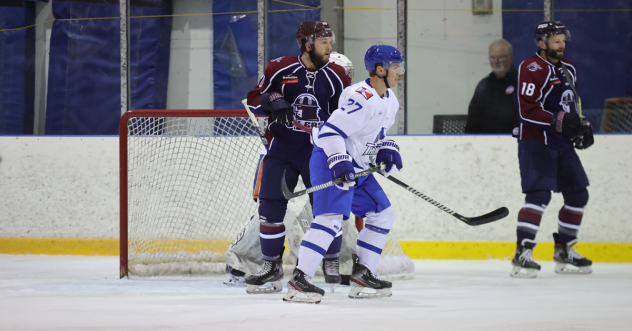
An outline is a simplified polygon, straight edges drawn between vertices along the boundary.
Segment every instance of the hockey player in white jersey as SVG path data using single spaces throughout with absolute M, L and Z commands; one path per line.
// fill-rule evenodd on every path
M 356 215 L 366 219 L 366 225 L 358 236 L 351 282 L 350 298 L 378 298 L 391 296 L 392 284 L 373 275 L 395 217 L 389 199 L 372 175 L 355 178 L 354 173 L 367 169 L 373 164 L 385 165 L 383 174 L 387 176 L 397 173 L 403 167 L 398 145 L 386 137 L 386 132 L 394 123 L 399 103 L 389 86 L 394 86 L 404 72 L 404 64 L 400 51 L 394 47 L 385 45 L 374 45 L 366 52 L 364 61 L 371 78 L 346 88 L 339 99 L 339 107 L 323 125 L 312 131 L 314 147 L 310 163 L 311 185 L 316 186 L 342 177 L 345 181 L 340 185 L 314 192 L 313 221 L 309 230 L 303 238 L 299 252 L 298 264 L 288 284 L 288 291 L 283 301 L 306 303 L 319 303 L 325 292 L 313 284 L 311 280 L 332 241 L 352 212 Z
M 262 268 L 264 261 L 260 253 L 261 248 L 258 216 L 246 222 L 226 252 L 227 256 L 226 277 L 224 284 L 231 286 L 237 286 L 246 287 L 245 275 L 255 273 Z M 322 270 L 327 284 L 333 288 L 343 280 L 339 272 L 339 263 L 351 260 L 351 252 L 356 252 L 352 243 L 347 243 L 341 248 L 343 237 L 339 236 L 338 240 L 332 244 L 322 264 Z M 289 204 L 283 222 L 287 229 L 293 229 L 292 223 L 298 224 L 305 233 L 312 222 L 312 207 L 309 199 L 303 199 L 306 200 L 302 209 L 293 203 Z M 329 57 L 329 62 L 334 63 L 344 68 L 349 78 L 353 80 L 354 67 L 349 58 L 342 53 L 332 52 Z M 267 149 L 263 148 L 261 152 L 253 186 L 253 199 L 258 200 L 261 181 L 260 168 Z M 288 243 L 290 247 L 290 254 L 288 258 L 290 262 L 297 253 L 300 238 L 293 238 L 288 235 Z M 267 138 L 272 139 L 270 134 Z M 281 288 L 280 281 L 278 287 Z

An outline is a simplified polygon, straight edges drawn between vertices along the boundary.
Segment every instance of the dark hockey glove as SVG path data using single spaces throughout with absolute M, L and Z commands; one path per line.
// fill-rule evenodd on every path
M 588 121 L 584 121 L 583 128 L 584 126 L 584 131 L 581 135 L 576 137 L 573 142 L 574 142 L 574 147 L 581 150 L 586 149 L 593 145 L 594 143 L 594 138 L 592 126 Z
M 334 154 L 329 157 L 327 161 L 332 175 L 332 180 L 340 178 L 344 178 L 345 181 L 342 183 L 335 186 L 338 188 L 344 190 L 348 190 L 352 186 L 356 186 L 356 180 L 355 175 L 354 168 L 351 161 L 351 156 L 347 154 Z
M 285 100 L 281 94 L 277 92 L 271 93 L 266 93 L 262 95 L 260 100 L 260 104 L 264 112 L 270 116 L 272 121 L 282 125 L 292 123 L 294 119 L 293 115 L 292 106 Z
M 380 166 L 383 162 L 386 166 L 386 167 L 382 174 L 387 177 L 396 173 L 403 168 L 403 165 L 398 146 L 394 141 L 387 140 L 382 142 L 376 158 L 376 163 Z
M 581 123 L 580 116 L 576 113 L 568 113 L 563 111 L 559 111 L 557 115 L 554 115 L 551 122 L 551 126 L 558 132 L 570 139 L 573 139 L 583 133 L 585 129 Z

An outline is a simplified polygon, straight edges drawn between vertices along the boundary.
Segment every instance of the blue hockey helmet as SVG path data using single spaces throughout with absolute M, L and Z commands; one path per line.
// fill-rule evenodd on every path
M 404 62 L 401 52 L 395 47 L 387 45 L 372 45 L 367 51 L 365 55 L 364 61 L 366 69 L 370 72 L 375 71 L 378 64 L 382 66 L 385 70 L 389 70 L 392 63 L 400 63 L 401 73 L 404 74 L 404 70 L 403 66 Z

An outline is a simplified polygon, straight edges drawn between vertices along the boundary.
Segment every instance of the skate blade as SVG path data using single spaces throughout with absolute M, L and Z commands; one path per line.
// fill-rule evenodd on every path
M 591 266 L 577 267 L 571 265 L 559 263 L 556 263 L 555 270 L 554 268 L 555 273 L 562 274 L 576 274 L 574 275 L 588 274 L 592 273 L 592 269 Z
M 269 286 L 263 285 L 247 285 L 246 292 L 249 294 L 264 294 L 277 293 L 282 291 L 283 287 L 280 280 L 279 281 L 275 281 L 268 283 L 270 284 Z
M 534 269 L 530 269 L 522 268 L 518 266 L 514 266 L 510 274 L 510 277 L 515 278 L 536 278 L 539 271 L 540 270 Z
M 317 293 L 307 293 L 296 290 L 297 289 L 288 288 L 287 294 L 283 297 L 283 301 L 291 303 L 315 304 L 320 304 L 322 296 Z
M 372 289 L 368 287 L 361 286 L 354 283 L 352 283 L 351 288 L 347 296 L 352 299 L 378 299 L 382 298 L 391 297 L 392 293 L 390 288 L 378 289 Z M 371 291 L 376 291 L 374 292 L 363 292 L 366 290 Z

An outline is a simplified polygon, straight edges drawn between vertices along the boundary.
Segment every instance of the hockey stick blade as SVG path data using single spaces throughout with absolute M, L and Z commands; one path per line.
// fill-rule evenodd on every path
M 455 212 L 453 216 L 454 216 L 470 226 L 475 226 L 490 223 L 501 219 L 505 217 L 509 214 L 509 210 L 505 207 L 502 207 L 489 213 L 481 216 L 473 217 L 465 217 Z
M 408 185 L 397 179 L 392 176 L 389 176 L 388 179 L 393 182 L 419 197 L 445 212 L 449 214 L 463 222 L 468 225 L 472 226 L 476 226 L 493 222 L 501 219 L 507 216 L 509 212 L 507 208 L 503 207 L 484 215 L 475 217 L 466 217 L 459 214 L 446 207 Z
M 311 187 L 301 191 L 296 192 L 292 192 L 287 185 L 285 178 L 285 169 L 284 171 L 281 182 L 282 191 L 284 196 L 287 200 L 317 191 L 339 184 L 343 182 L 343 179 L 339 178 L 335 180 Z M 383 166 L 376 166 L 378 167 L 373 167 L 358 173 L 355 173 L 355 178 L 366 176 L 379 171 L 383 169 Z

